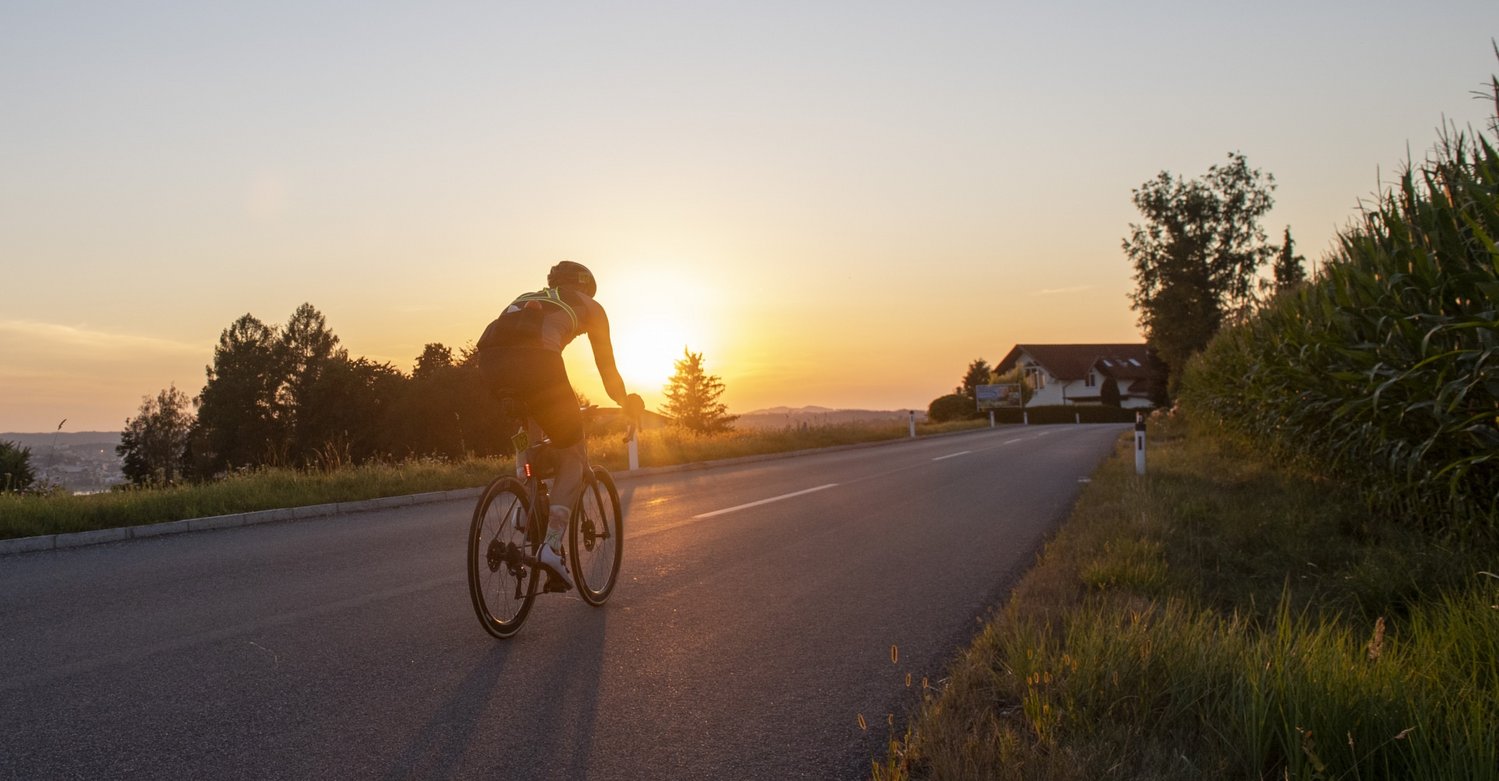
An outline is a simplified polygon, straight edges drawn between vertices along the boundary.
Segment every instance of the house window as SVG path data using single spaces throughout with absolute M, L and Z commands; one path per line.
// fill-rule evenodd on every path
M 1095 373 L 1090 370 L 1085 379 L 1085 386 L 1090 388 L 1096 386 L 1097 382 Z

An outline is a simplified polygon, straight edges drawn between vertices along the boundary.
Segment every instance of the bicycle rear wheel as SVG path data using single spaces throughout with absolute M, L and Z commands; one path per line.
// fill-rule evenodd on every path
M 572 516 L 570 534 L 570 559 L 579 594 L 590 605 L 603 605 L 616 585 L 622 560 L 622 512 L 618 493 L 611 476 L 603 467 L 594 466 Z
M 488 485 L 477 504 L 471 524 L 468 543 L 468 574 L 471 598 L 478 617 L 487 632 L 498 638 L 510 637 L 518 631 L 533 603 L 537 589 L 537 567 L 530 565 L 526 529 L 533 521 L 525 485 L 513 477 L 501 476 Z

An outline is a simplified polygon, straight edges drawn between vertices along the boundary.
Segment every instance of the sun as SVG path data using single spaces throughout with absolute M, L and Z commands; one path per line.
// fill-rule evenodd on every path
M 675 372 L 675 361 L 682 358 L 684 350 L 692 341 L 688 328 L 682 322 L 673 322 L 670 317 L 654 317 L 647 320 L 637 320 L 612 327 L 616 362 L 622 377 L 631 391 L 643 394 L 660 392 Z
M 704 353 L 708 361 L 715 361 L 718 327 L 713 313 L 720 311 L 724 294 L 691 268 L 643 264 L 624 271 L 597 269 L 600 285 L 598 299 L 607 311 L 616 364 L 629 392 L 640 394 L 652 409 L 665 401 L 662 391 L 675 372 L 675 362 L 682 359 L 686 349 Z M 584 346 L 567 350 L 569 373 L 575 387 L 595 403 L 610 404 L 600 385 L 590 349 Z

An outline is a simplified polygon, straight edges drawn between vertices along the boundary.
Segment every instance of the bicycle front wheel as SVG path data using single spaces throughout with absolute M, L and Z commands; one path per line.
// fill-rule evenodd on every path
M 468 543 L 468 575 L 473 606 L 485 630 L 497 638 L 510 637 L 518 631 L 530 609 L 536 594 L 538 568 L 529 562 L 526 527 L 534 522 L 524 484 L 511 476 L 501 476 L 488 485 L 477 504 L 471 524 Z
M 590 605 L 603 605 L 616 585 L 622 560 L 622 514 L 618 492 L 610 474 L 603 467 L 594 466 L 572 516 L 570 534 L 570 559 L 579 594 Z

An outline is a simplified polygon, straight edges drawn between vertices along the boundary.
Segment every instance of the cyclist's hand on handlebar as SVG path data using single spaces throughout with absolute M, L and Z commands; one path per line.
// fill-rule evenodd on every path
M 641 419 L 645 410 L 643 399 L 637 394 L 632 393 L 627 395 L 623 407 L 626 417 L 633 421 L 638 423 Z

